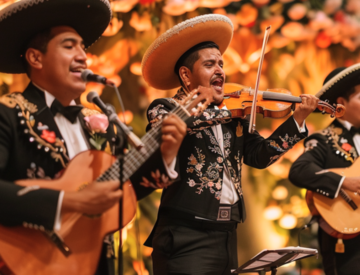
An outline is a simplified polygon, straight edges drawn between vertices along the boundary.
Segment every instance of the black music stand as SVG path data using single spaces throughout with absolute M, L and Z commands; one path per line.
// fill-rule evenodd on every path
M 285 247 L 285 248 L 273 250 L 264 250 L 259 253 L 247 262 L 238 268 L 231 271 L 231 274 L 247 273 L 252 272 L 257 272 L 261 275 L 265 275 L 267 271 L 271 271 L 271 275 L 276 275 L 277 268 L 285 264 L 308 257 L 318 255 L 318 250 L 314 249 L 302 247 Z

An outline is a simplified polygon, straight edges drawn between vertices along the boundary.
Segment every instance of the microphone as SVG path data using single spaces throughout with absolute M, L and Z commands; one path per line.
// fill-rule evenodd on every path
M 130 130 L 118 117 L 116 113 L 113 109 L 108 107 L 100 98 L 98 94 L 96 92 L 92 91 L 87 96 L 87 101 L 96 105 L 101 109 L 103 113 L 107 115 L 110 122 L 116 123 L 125 134 L 129 143 L 138 150 L 145 146 L 144 145 L 138 137 L 132 132 Z
M 100 108 L 102 112 L 108 116 L 109 116 L 110 111 L 105 104 L 100 98 L 98 94 L 96 92 L 92 91 L 87 95 L 87 101 L 96 105 Z
M 102 76 L 95 74 L 89 69 L 86 69 L 81 72 L 81 77 L 83 81 L 88 82 L 93 82 L 100 83 L 106 85 L 114 86 L 114 83 L 106 78 Z

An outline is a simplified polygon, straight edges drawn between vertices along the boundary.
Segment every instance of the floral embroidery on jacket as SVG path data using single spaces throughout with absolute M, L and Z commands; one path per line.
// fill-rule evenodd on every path
M 36 133 L 33 128 L 35 124 L 34 116 L 30 114 L 38 112 L 37 106 L 25 99 L 21 93 L 12 93 L 0 97 L 0 103 L 2 103 L 8 107 L 18 109 L 18 117 L 20 120 L 20 124 L 25 128 L 23 133 L 30 135 L 29 141 L 32 142 L 36 141 L 38 143 L 37 148 L 42 149 L 46 152 L 50 152 L 50 156 L 55 159 L 56 162 L 60 161 L 63 167 L 67 167 L 64 159 L 69 160 L 69 159 L 66 153 L 66 148 L 63 141 L 56 137 L 55 137 L 53 131 L 47 131 L 48 127 L 49 126 L 43 125 L 40 121 L 37 126 L 38 130 L 42 130 L 41 137 Z M 44 132 L 45 129 L 47 132 Z
M 142 178 L 142 182 L 140 183 L 142 186 L 149 187 L 156 189 L 161 188 L 159 189 L 166 188 L 174 182 L 165 175 L 160 173 L 161 172 L 157 169 L 155 172 L 151 172 L 151 177 L 153 178 L 154 182 L 148 180 L 147 178 L 143 177 Z
M 279 152 L 285 152 L 293 147 L 297 142 L 301 140 L 302 139 L 296 136 L 298 135 L 294 135 L 294 137 L 289 137 L 288 133 L 287 135 L 286 133 L 284 137 L 279 136 L 279 139 L 283 142 L 281 145 L 281 146 L 273 140 L 270 140 L 269 145 L 272 148 Z
M 342 157 L 347 161 L 349 161 L 353 163 L 356 158 L 358 158 L 358 154 L 355 147 L 353 147 L 349 144 L 350 146 L 343 144 L 348 144 L 347 140 L 343 138 L 340 139 L 340 135 L 344 134 L 343 133 L 343 129 L 339 127 L 335 127 L 334 125 L 330 125 L 330 126 L 321 131 L 321 134 L 325 136 L 328 140 L 327 142 L 331 144 L 333 149 L 335 153 L 336 154 Z
M 305 148 L 305 152 L 313 149 L 316 147 L 317 147 L 318 141 L 319 140 L 314 139 L 310 139 L 312 140 L 308 140 L 305 144 L 304 146 Z
M 187 173 L 191 173 L 195 172 L 201 182 L 195 182 L 195 180 L 189 178 L 187 182 L 190 187 L 197 187 L 196 194 L 201 194 L 205 189 L 209 189 L 210 193 L 214 194 L 216 199 L 220 200 L 221 197 L 222 181 L 220 174 L 223 170 L 223 166 L 218 163 L 210 163 L 206 170 L 203 174 L 203 170 L 205 163 L 205 156 L 199 148 L 195 147 L 197 154 L 197 158 L 193 154 L 188 158 L 189 160 L 188 164 L 189 166 L 186 171 Z
M 29 179 L 33 179 L 37 178 L 42 179 L 51 179 L 51 178 L 45 175 L 44 169 L 40 167 L 36 167 L 36 164 L 32 162 L 31 164 L 30 162 L 30 168 L 27 169 L 27 176 Z

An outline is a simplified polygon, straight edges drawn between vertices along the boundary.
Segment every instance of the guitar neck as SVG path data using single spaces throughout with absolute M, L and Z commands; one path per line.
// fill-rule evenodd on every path
M 159 148 L 161 140 L 161 123 L 160 123 L 146 133 L 141 140 L 144 145 L 140 150 L 133 148 L 126 154 L 124 158 L 124 162 L 122 174 L 122 182 L 126 182 L 146 161 L 155 151 Z M 100 182 L 102 181 L 115 180 L 120 178 L 120 161 L 118 158 L 103 174 L 98 177 L 96 181 Z M 180 105 L 178 105 L 170 112 L 175 114 L 181 118 L 184 121 L 190 117 L 186 109 Z

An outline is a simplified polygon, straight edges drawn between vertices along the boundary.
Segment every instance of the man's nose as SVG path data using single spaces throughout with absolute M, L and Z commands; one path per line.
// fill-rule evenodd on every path
M 79 48 L 79 49 L 76 56 L 75 57 L 76 61 L 85 62 L 87 60 L 87 56 L 85 50 L 83 48 Z

